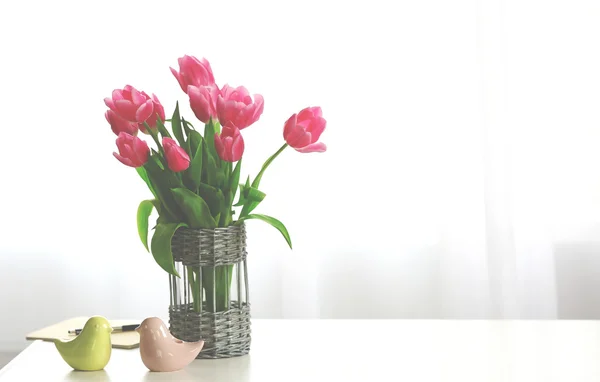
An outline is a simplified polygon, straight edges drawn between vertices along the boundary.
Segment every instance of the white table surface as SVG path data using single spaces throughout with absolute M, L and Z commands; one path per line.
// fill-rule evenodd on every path
M 539 382 L 566 381 L 573 382 L 600 381 L 600 321 L 519 321 L 385 320 L 252 320 L 253 340 L 250 355 L 222 360 L 196 360 L 183 370 L 172 373 L 153 373 L 148 371 L 141 362 L 138 349 L 130 350 L 113 349 L 112 357 L 105 370 L 97 372 L 73 372 L 60 357 L 52 343 L 35 341 L 0 372 L 0 381 L 198 381 L 207 382 L 282 381 L 461 381 L 516 381 Z

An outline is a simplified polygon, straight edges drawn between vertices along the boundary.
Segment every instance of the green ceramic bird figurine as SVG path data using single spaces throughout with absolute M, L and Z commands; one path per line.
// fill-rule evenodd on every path
M 112 329 L 106 318 L 99 316 L 93 316 L 87 320 L 81 333 L 75 338 L 69 341 L 64 341 L 57 338 L 54 342 L 60 354 L 67 364 L 76 370 L 89 371 L 101 370 L 106 366 L 110 359 L 111 353 L 111 335 Z

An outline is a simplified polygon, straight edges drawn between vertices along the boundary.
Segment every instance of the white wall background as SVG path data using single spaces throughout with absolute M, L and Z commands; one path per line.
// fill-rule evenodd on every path
M 310 105 L 321 105 L 329 126 L 321 139 L 330 147 L 326 154 L 303 155 L 289 150 L 272 165 L 262 184 L 268 195 L 259 211 L 279 217 L 289 227 L 296 248 L 291 252 L 275 230 L 259 222 L 249 222 L 250 279 L 254 318 L 599 318 L 600 176 L 597 169 L 600 162 L 600 22 L 600 4 L 596 1 L 487 0 L 351 1 L 99 1 L 79 2 L 30 0 L 0 3 L 0 100 L 2 119 L 0 198 L 0 351 L 24 348 L 26 332 L 72 316 L 99 314 L 112 318 L 166 316 L 168 300 L 168 280 L 138 241 L 135 224 L 136 207 L 149 193 L 134 172 L 112 158 L 115 138 L 104 119 L 103 98 L 126 83 L 157 95 L 168 110 L 187 99 L 168 70 L 183 53 L 210 59 L 218 84 L 243 85 L 265 97 L 265 112 L 258 123 L 245 131 L 245 171 L 255 175 L 265 158 L 281 145 L 283 122 L 293 113 Z

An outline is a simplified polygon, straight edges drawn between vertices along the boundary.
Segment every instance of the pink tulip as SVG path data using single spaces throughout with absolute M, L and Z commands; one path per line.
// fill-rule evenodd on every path
M 310 107 L 304 109 L 297 114 L 292 115 L 286 122 L 284 128 L 284 138 L 288 145 L 302 153 L 317 152 L 326 152 L 326 145 L 321 142 L 317 142 L 319 138 L 326 126 L 326 121 L 322 116 L 322 112 L 320 107 Z
M 122 118 L 112 110 L 106 110 L 105 117 L 111 126 L 112 131 L 117 135 L 122 132 L 124 132 L 134 136 L 138 134 L 138 124 L 134 122 L 130 122 Z
M 177 145 L 176 141 L 172 139 L 167 137 L 163 137 L 162 142 L 168 166 L 173 172 L 180 172 L 185 170 L 189 167 L 190 159 L 188 155 L 183 148 Z
M 124 132 L 120 132 L 116 141 L 119 153 L 114 152 L 113 155 L 122 163 L 131 167 L 138 167 L 142 166 L 147 162 L 150 150 L 146 142 L 137 137 Z
M 258 120 L 263 111 L 264 105 L 264 100 L 262 96 L 258 94 L 254 94 L 254 102 L 246 88 L 242 86 L 235 88 L 226 85 L 221 89 L 221 93 L 217 98 L 216 106 L 219 120 L 222 126 L 227 126 L 232 125 L 240 129 L 246 128 Z
M 187 94 L 189 95 L 191 108 L 198 119 L 204 123 L 208 122 L 210 118 L 214 118 L 217 116 L 216 109 L 216 102 L 217 98 L 220 93 L 219 89 L 215 86 L 197 86 L 189 85 L 187 89 Z
M 145 121 L 152 115 L 154 108 L 153 100 L 143 92 L 141 92 L 129 85 L 125 85 L 124 89 L 115 89 L 112 94 L 112 98 L 105 98 L 105 104 L 114 112 L 124 119 L 131 122 L 143 123 Z
M 230 162 L 236 162 L 242 157 L 244 150 L 244 142 L 240 131 L 237 127 L 229 125 L 224 127 L 223 128 L 220 135 L 216 133 L 214 138 L 215 148 L 220 158 L 225 161 Z
M 192 56 L 185 55 L 177 60 L 180 68 L 179 72 L 172 68 L 170 70 L 178 81 L 183 91 L 188 93 L 188 86 L 200 87 L 205 86 L 216 87 L 214 77 L 209 63 L 204 57 L 200 60 Z
M 164 122 L 165 116 L 164 108 L 156 96 L 153 93 L 151 98 L 153 106 L 153 111 L 151 115 L 145 121 L 150 127 L 154 131 L 157 125 L 157 120 L 159 117 L 161 121 Z M 141 123 L 139 127 L 142 132 L 147 134 L 148 133 L 143 123 Z M 147 96 L 145 92 L 141 93 Z

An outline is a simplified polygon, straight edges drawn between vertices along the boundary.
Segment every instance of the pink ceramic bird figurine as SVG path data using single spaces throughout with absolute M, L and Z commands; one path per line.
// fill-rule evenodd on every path
M 185 342 L 173 337 L 162 320 L 156 317 L 151 317 L 145 319 L 136 330 L 140 335 L 140 352 L 141 358 L 145 366 L 151 371 L 164 372 L 175 371 L 181 369 L 194 360 L 201 350 L 204 345 L 204 341 L 192 342 Z

